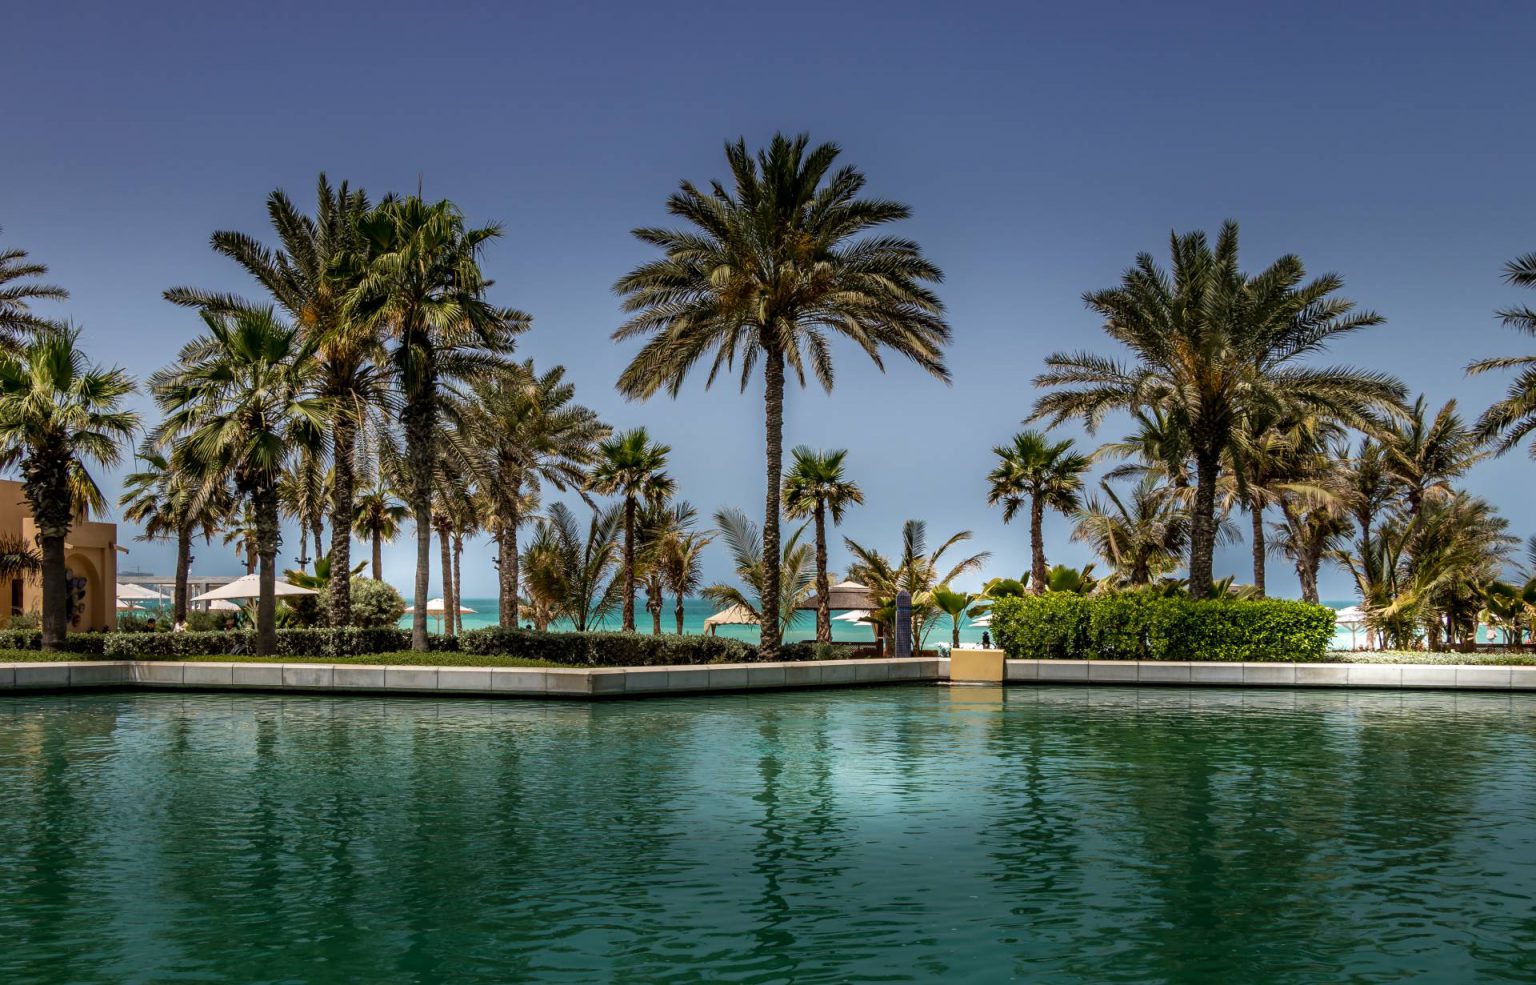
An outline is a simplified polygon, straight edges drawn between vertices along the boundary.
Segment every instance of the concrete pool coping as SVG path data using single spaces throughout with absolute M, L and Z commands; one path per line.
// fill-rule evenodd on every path
M 454 695 L 487 697 L 593 699 L 623 697 L 921 683 L 951 683 L 948 658 L 908 658 L 617 668 L 571 669 L 375 665 L 302 662 L 73 661 L 0 663 L 0 693 L 116 688 Z M 1005 683 L 1020 685 L 1199 686 L 1536 691 L 1536 666 L 1419 664 L 1268 663 L 1007 660 Z

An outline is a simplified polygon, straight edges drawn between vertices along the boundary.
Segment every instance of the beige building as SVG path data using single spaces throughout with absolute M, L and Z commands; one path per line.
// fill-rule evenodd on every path
M 70 631 L 85 631 L 116 627 L 117 529 L 114 523 L 87 521 L 76 523 L 66 539 L 66 566 L 70 575 L 71 598 Z M 35 544 L 37 531 L 19 481 L 0 480 L 0 535 L 19 536 L 26 543 Z M 9 625 L 11 615 L 41 614 L 41 583 L 37 577 L 12 579 L 9 589 L 9 605 L 0 606 L 0 624 Z

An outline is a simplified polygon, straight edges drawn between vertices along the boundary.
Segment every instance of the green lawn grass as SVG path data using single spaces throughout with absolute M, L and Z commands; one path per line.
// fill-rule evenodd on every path
M 178 658 L 153 658 L 190 662 L 314 663 L 360 665 L 398 665 L 424 666 L 568 668 L 570 666 L 549 661 L 504 656 L 443 652 L 420 653 L 413 651 L 396 652 L 347 657 L 328 657 L 203 655 Z M 0 662 L 53 662 L 86 661 L 108 659 L 99 656 L 45 651 L 0 650 Z

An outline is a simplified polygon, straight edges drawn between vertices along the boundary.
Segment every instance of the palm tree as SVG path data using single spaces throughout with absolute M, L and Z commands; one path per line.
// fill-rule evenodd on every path
M 1000 460 L 989 476 L 988 505 L 1003 504 L 1003 522 L 1008 523 L 1027 500 L 1030 510 L 1031 576 L 1033 591 L 1042 592 L 1048 567 L 1043 545 L 1043 518 L 1046 507 L 1068 514 L 1079 509 L 1084 474 L 1092 464 L 1089 458 L 1073 451 L 1074 442 L 1069 439 L 1052 443 L 1042 431 L 1026 430 L 1015 435 L 1011 445 L 996 446 L 993 450 Z
M 950 617 L 952 625 L 952 638 L 951 645 L 953 649 L 958 649 L 960 644 L 959 637 L 960 621 L 969 611 L 973 604 L 983 599 L 983 595 L 953 591 L 946 586 L 941 586 L 933 591 L 933 600 L 936 607 Z
M 848 505 L 863 503 L 863 494 L 857 484 L 846 478 L 842 469 L 847 450 L 817 451 L 799 445 L 791 451 L 792 465 L 784 481 L 783 495 L 785 515 L 793 519 L 814 519 L 817 606 L 816 619 L 816 638 L 819 643 L 832 642 L 829 602 L 830 582 L 827 566 L 826 518 L 829 511 L 834 525 L 840 524 Z
M 410 514 L 408 508 L 396 498 L 392 489 L 381 481 L 369 491 L 357 497 L 351 531 L 359 537 L 370 541 L 372 548 L 372 579 L 382 581 L 382 544 L 386 541 L 392 541 L 398 536 L 401 524 Z
M 563 503 L 554 503 L 536 526 L 533 537 L 523 558 L 524 574 L 531 595 L 538 600 L 533 608 L 570 620 L 577 632 L 593 629 L 609 614 L 618 602 L 621 582 L 610 576 L 618 557 L 618 538 L 623 512 L 617 505 L 603 510 L 594 510 L 584 537 L 573 514 Z
M 777 583 L 777 591 L 770 595 L 765 540 L 757 524 L 739 509 L 727 508 L 716 512 L 714 516 L 718 530 L 732 558 L 736 574 L 742 586 L 718 583 L 703 587 L 701 594 L 722 610 L 739 605 L 755 618 L 765 639 L 771 632 L 780 636 L 791 624 L 814 586 L 814 559 L 812 545 L 799 543 L 804 526 L 797 529 L 784 544 L 778 566 L 783 575 Z
M 592 410 L 574 403 L 575 387 L 566 380 L 563 365 L 538 374 L 530 360 L 485 374 L 474 381 L 462 398 L 449 402 L 448 415 L 454 420 L 457 439 L 450 444 L 455 464 L 479 485 L 488 501 L 487 527 L 498 546 L 500 625 L 506 629 L 518 626 L 519 564 L 518 532 L 524 520 L 522 505 L 526 496 L 538 494 L 545 483 L 559 490 L 584 486 L 586 467 L 594 461 L 596 445 L 612 434 Z
M 1377 413 L 1396 410 L 1405 394 L 1402 384 L 1385 374 L 1348 368 L 1318 368 L 1299 364 L 1335 338 L 1383 321 L 1373 312 L 1355 312 L 1353 302 L 1334 296 L 1343 282 L 1333 273 L 1308 281 L 1301 260 L 1288 254 L 1252 278 L 1238 268 L 1238 225 L 1227 222 L 1213 250 L 1202 232 L 1171 236 L 1172 274 L 1160 268 L 1150 254 L 1141 254 L 1117 287 L 1084 295 L 1088 306 L 1103 317 L 1105 331 L 1133 354 L 1131 363 L 1083 352 L 1053 354 L 1035 384 L 1054 390 L 1037 400 L 1032 418 L 1056 422 L 1079 417 L 1093 430 L 1113 410 L 1143 411 L 1157 406 L 1186 438 L 1195 469 L 1189 572 L 1192 593 L 1199 595 L 1209 586 L 1217 531 L 1216 504 L 1218 474 L 1244 414 L 1279 406 L 1350 426 L 1373 427 Z
M 266 655 L 276 651 L 276 556 L 280 541 L 278 488 L 290 457 L 321 446 L 331 418 L 327 400 L 312 393 L 315 378 L 314 343 L 302 340 L 297 329 L 280 323 L 271 309 L 225 315 L 203 312 L 207 335 L 186 345 L 177 364 L 151 378 L 155 395 L 168 414 L 155 435 L 157 441 L 183 440 L 193 452 L 192 460 L 203 465 L 208 484 L 231 482 L 237 494 L 247 503 L 255 530 L 255 548 L 259 563 L 256 653 Z
M 187 466 L 185 446 L 169 454 L 147 444 L 139 453 L 141 468 L 126 477 L 120 502 L 125 520 L 137 523 L 143 528 L 139 539 L 148 541 L 173 539 L 176 544 L 176 564 L 173 588 L 172 624 L 185 623 L 188 606 L 192 538 L 200 531 L 206 540 L 210 540 L 220 522 L 227 518 L 230 508 L 226 487 L 222 484 L 209 487 L 199 480 L 205 469 Z
M 317 180 L 315 216 L 303 214 L 280 188 L 267 197 L 267 212 L 279 245 L 272 249 L 249 235 L 231 231 L 216 231 L 211 238 L 212 250 L 234 261 L 261 286 L 315 350 L 316 390 L 328 400 L 332 415 L 329 431 L 333 477 L 329 506 L 334 580 L 329 586 L 330 625 L 350 626 L 350 551 L 356 477 L 357 439 L 370 414 L 387 406 L 390 398 L 377 331 L 345 311 L 345 302 L 359 280 L 365 247 L 359 221 L 370 212 L 366 193 L 343 182 L 338 188 L 322 173 Z M 239 296 L 179 286 L 164 293 L 171 302 L 224 315 L 255 307 Z M 317 541 L 315 554 L 325 553 Z
M 291 459 L 285 468 L 279 484 L 280 514 L 295 521 L 300 535 L 298 562 L 301 570 L 306 570 L 310 559 L 309 544 L 313 540 L 316 557 L 324 553 L 322 539 L 324 521 L 331 504 L 334 474 L 326 465 L 325 456 L 317 451 L 303 451 Z
M 430 584 L 433 482 L 436 471 L 440 384 L 444 379 L 467 378 L 496 366 L 531 320 L 524 313 L 490 304 L 484 296 L 492 282 L 482 274 L 479 261 L 484 245 L 501 234 L 495 225 L 469 229 L 461 212 L 449 201 L 428 204 L 416 197 L 387 199 L 359 222 L 367 248 L 367 260 L 355 289 L 348 295 L 343 313 L 389 336 L 389 358 L 401 391 L 401 420 L 404 432 L 406 495 L 416 527 L 417 549 L 411 643 L 416 651 L 428 650 L 426 597 Z
M 120 459 L 120 444 L 130 439 L 139 422 L 138 414 L 121 408 L 122 401 L 136 389 L 132 380 L 121 368 L 103 369 L 89 363 L 79 346 L 77 329 L 45 330 L 25 342 L 18 353 L 0 352 L 0 467 L 20 467 L 24 495 L 36 524 L 42 562 L 42 641 L 45 649 L 59 648 L 65 637 L 69 620 L 65 539 L 88 498 L 100 500 L 100 493 L 86 469 L 87 462 L 110 468 Z
M 30 302 L 42 300 L 66 301 L 68 293 L 64 288 L 29 280 L 48 274 L 47 265 L 30 261 L 27 250 L 14 249 L 0 249 L 0 351 L 20 355 L 33 334 L 58 328 L 56 323 L 33 314 Z
M 685 531 L 670 538 L 663 549 L 661 562 L 666 588 L 674 595 L 674 612 L 676 633 L 681 636 L 684 632 L 684 600 L 699 589 L 702 576 L 702 560 L 704 548 L 714 541 L 713 533 L 693 531 Z
M 602 495 L 614 495 L 622 497 L 623 519 L 623 577 L 624 581 L 622 627 L 625 632 L 634 632 L 637 566 L 636 541 L 638 511 L 642 503 L 661 503 L 671 496 L 675 488 L 674 480 L 664 472 L 671 447 L 652 441 L 643 426 L 612 436 L 598 445 L 597 460 L 588 479 L 588 489 Z
M 829 393 L 834 382 L 830 337 L 846 336 L 883 368 L 881 348 L 897 352 L 947 383 L 941 350 L 951 336 L 938 298 L 929 287 L 943 276 L 912 241 L 886 236 L 863 236 L 869 230 L 909 217 L 910 209 L 901 203 L 859 197 L 866 178 L 853 166 L 831 170 L 841 150 L 831 142 L 808 149 L 808 137 L 776 135 L 767 148 L 752 155 L 743 140 L 725 147 L 733 187 L 714 182 L 707 192 L 686 181 L 668 201 L 668 211 L 693 227 L 685 230 L 637 228 L 636 237 L 666 254 L 631 271 L 615 285 L 632 317 L 614 333 L 614 339 L 648 338 L 617 383 L 622 394 L 646 399 L 664 390 L 675 397 L 695 364 L 709 356 L 708 387 L 722 369 L 733 374 L 739 362 L 741 387 L 745 391 L 760 360 L 763 366 L 767 489 L 763 525 L 766 591 L 770 597 L 779 595 L 782 428 L 786 369 L 804 386 L 807 368 Z M 775 659 L 781 638 L 775 625 L 765 625 L 760 650 L 765 659 Z
M 1474 431 L 1466 426 L 1458 412 L 1456 400 L 1450 400 L 1431 417 L 1424 397 L 1420 395 L 1409 409 L 1405 418 L 1383 434 L 1386 457 L 1385 466 L 1405 503 L 1408 516 L 1417 516 L 1426 501 L 1444 499 L 1454 495 L 1454 481 L 1462 477 L 1475 464 L 1486 456 Z
M 877 629 L 890 630 L 895 600 L 899 592 L 906 591 L 911 598 L 914 640 L 921 642 L 924 627 L 929 625 L 939 611 L 932 596 L 939 587 L 948 586 L 961 575 L 979 570 L 990 556 L 990 552 L 978 552 L 951 564 L 943 559 L 953 547 L 972 539 L 972 531 L 964 530 L 952 535 L 931 552 L 927 549 L 926 522 L 908 519 L 903 525 L 901 555 L 894 562 L 876 550 L 845 537 L 843 542 L 854 558 L 847 577 L 868 587 L 886 617 L 876 620 Z
M 1154 578 L 1174 572 L 1179 566 L 1188 540 L 1190 517 L 1185 500 L 1176 489 L 1160 483 L 1154 475 L 1144 475 L 1132 490 L 1128 500 L 1121 497 L 1107 480 L 1099 484 L 1105 499 L 1089 496 L 1073 517 L 1075 524 L 1071 540 L 1089 543 L 1125 583 L 1131 586 L 1147 586 Z
M 1479 374 L 1496 370 L 1514 369 L 1519 371 L 1509 387 L 1504 398 L 1498 401 L 1481 416 L 1476 426 L 1476 434 L 1484 440 L 1497 442 L 1496 449 L 1500 455 L 1514 447 L 1536 430 L 1536 355 L 1529 355 L 1482 360 L 1469 365 L 1468 373 Z M 1505 279 L 1517 287 L 1536 288 L 1536 253 L 1530 253 L 1509 262 L 1505 267 Z M 1498 312 L 1504 325 L 1526 334 L 1536 336 L 1536 308 L 1521 305 Z M 1536 459 L 1536 443 L 1530 447 L 1531 456 Z
M 679 553 L 684 542 L 690 539 L 698 514 L 696 508 L 685 500 L 669 503 L 649 504 L 640 517 L 638 537 L 639 543 L 638 554 L 646 590 L 646 608 L 652 618 L 652 635 L 660 635 L 665 593 L 675 577 L 681 574 Z

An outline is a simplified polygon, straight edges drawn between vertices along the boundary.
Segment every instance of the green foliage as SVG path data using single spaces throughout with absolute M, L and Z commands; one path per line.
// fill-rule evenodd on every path
M 494 627 L 467 632 L 459 638 L 461 650 L 473 654 L 491 654 L 552 661 L 560 664 L 580 666 L 662 666 L 753 662 L 757 659 L 755 647 L 740 640 L 709 636 L 645 635 L 630 633 L 594 632 L 570 632 L 556 633 Z
M 405 611 L 406 607 L 401 594 L 390 584 L 355 574 L 350 580 L 352 626 L 365 629 L 394 627 Z M 319 600 L 319 611 L 327 611 L 329 607 L 329 590 L 323 590 Z
M 1334 613 L 1325 607 L 1291 600 L 1192 599 L 1139 592 L 1081 595 L 1054 592 L 1036 596 L 1000 599 L 992 606 L 993 634 L 1010 659 L 1252 661 L 1313 661 L 1323 658 L 1334 632 Z
M 27 651 L 40 651 L 42 647 L 42 633 L 39 629 L 14 627 L 17 619 L 13 617 L 13 628 L 0 630 L 0 650 Z M 72 656 L 83 655 L 97 655 L 102 653 L 106 634 L 98 633 L 76 633 L 63 638 L 55 647 L 60 653 Z
M 106 634 L 103 652 L 106 657 L 116 659 L 183 659 L 200 655 L 247 654 L 254 652 L 255 632 L 247 630 Z M 386 653 L 410 648 L 410 636 L 407 631 L 392 628 L 284 629 L 276 631 L 275 657 L 338 657 Z M 455 638 L 435 636 L 430 639 L 434 649 L 451 650 L 455 647 Z

